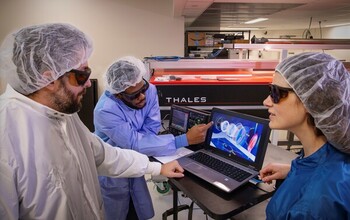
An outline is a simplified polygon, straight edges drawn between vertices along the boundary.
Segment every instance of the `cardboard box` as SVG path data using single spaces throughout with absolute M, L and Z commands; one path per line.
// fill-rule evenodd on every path
M 249 44 L 249 40 L 240 39 L 236 39 L 231 42 L 236 43 L 244 43 Z
M 188 32 L 188 46 L 205 46 L 206 40 L 206 33 L 204 32 Z
M 212 35 L 207 34 L 206 37 L 205 42 L 205 46 L 213 46 L 214 44 L 214 39 Z

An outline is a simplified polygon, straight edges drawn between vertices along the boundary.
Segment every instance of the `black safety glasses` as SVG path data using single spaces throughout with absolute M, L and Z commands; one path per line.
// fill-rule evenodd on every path
M 149 83 L 144 79 L 143 80 L 144 84 L 139 90 L 134 92 L 130 94 L 128 94 L 124 92 L 121 93 L 121 95 L 122 95 L 124 99 L 131 101 L 136 99 L 139 98 L 140 95 L 145 93 L 149 87 Z
M 288 96 L 289 92 L 293 92 L 293 89 L 291 88 L 282 87 L 272 84 L 270 84 L 269 87 L 270 91 L 270 95 L 272 99 L 273 103 L 277 104 L 278 103 L 279 103 L 282 98 L 286 98 Z
M 67 72 L 69 80 L 69 83 L 74 86 L 83 86 L 89 78 L 91 74 L 91 70 L 89 67 L 85 67 L 84 70 L 81 70 L 73 69 Z

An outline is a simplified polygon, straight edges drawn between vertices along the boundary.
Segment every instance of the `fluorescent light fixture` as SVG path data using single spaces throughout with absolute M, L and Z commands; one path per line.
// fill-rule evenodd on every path
M 326 25 L 323 27 L 332 27 L 345 26 L 350 25 L 350 23 L 340 23 L 340 24 Z
M 263 28 L 266 28 L 264 27 L 261 28 L 257 27 L 242 27 L 232 26 L 229 26 L 225 27 L 219 30 L 231 31 L 234 30 L 259 30 Z
M 256 19 L 255 19 L 245 22 L 245 24 L 250 24 L 257 23 L 263 21 L 268 20 L 268 18 L 258 18 Z

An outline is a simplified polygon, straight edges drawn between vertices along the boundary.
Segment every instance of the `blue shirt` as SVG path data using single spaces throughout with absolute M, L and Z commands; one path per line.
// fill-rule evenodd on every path
M 175 137 L 172 134 L 158 135 L 161 125 L 160 114 L 157 91 L 154 85 L 150 84 L 149 88 L 146 92 L 146 104 L 144 108 L 137 110 L 131 108 L 124 104 L 125 103 L 107 91 L 101 96 L 94 110 L 94 119 L 95 133 L 105 141 L 114 146 L 118 146 L 122 148 L 132 149 L 149 156 L 163 156 L 173 154 L 176 150 L 176 148 L 183 147 L 188 145 L 186 134 Z
M 268 205 L 266 211 L 267 219 L 346 219 L 350 219 L 350 155 L 341 152 L 335 149 L 331 144 L 327 143 L 313 154 L 305 158 L 302 156 L 292 161 L 291 169 L 287 177 L 274 195 Z
M 129 107 L 122 101 L 107 91 L 101 96 L 94 110 L 94 117 L 95 133 L 106 142 L 112 145 L 127 149 L 131 149 L 150 156 L 159 156 L 170 155 L 174 153 L 178 147 L 188 146 L 186 134 L 175 137 L 171 134 L 161 135 L 157 135 L 161 127 L 160 112 L 156 87 L 151 84 L 145 94 L 146 98 L 146 104 L 144 108 L 136 110 Z M 144 177 L 138 178 L 132 178 L 116 179 L 100 176 L 99 178 L 105 206 L 106 219 L 125 219 L 128 211 L 130 196 L 132 199 L 139 219 L 150 219 L 154 214 L 151 198 Z

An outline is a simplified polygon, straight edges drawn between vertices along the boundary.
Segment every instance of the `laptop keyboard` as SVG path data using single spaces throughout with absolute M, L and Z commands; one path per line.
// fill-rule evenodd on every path
M 235 180 L 239 182 L 241 182 L 245 179 L 251 175 L 247 172 L 241 169 L 215 158 L 202 152 L 198 152 L 188 157 L 206 166 Z

